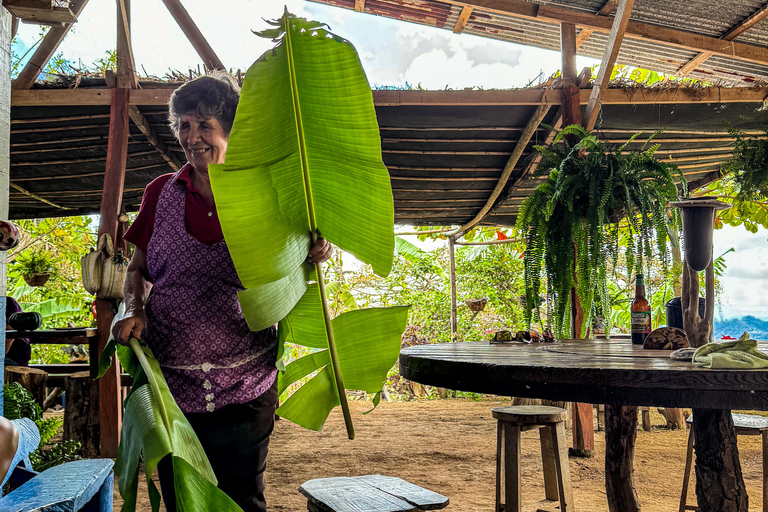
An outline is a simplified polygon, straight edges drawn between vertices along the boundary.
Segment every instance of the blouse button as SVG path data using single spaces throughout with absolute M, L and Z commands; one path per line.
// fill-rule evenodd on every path
M 208 216 L 211 217 L 212 216 L 212 212 L 208 212 Z

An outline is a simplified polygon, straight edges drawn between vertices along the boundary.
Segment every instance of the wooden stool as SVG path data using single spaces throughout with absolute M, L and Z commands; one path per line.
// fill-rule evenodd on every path
M 539 429 L 543 467 L 545 490 L 547 500 L 560 501 L 560 512 L 573 512 L 573 501 L 568 462 L 568 452 L 564 427 L 567 411 L 561 408 L 546 406 L 510 406 L 491 409 L 493 415 L 498 421 L 497 438 L 496 487 L 496 512 L 521 512 L 521 468 L 520 464 L 521 444 L 521 431 Z M 502 482 L 504 489 L 504 504 L 501 500 L 502 490 Z
M 301 485 L 298 491 L 308 499 L 308 512 L 402 512 L 434 510 L 445 508 L 449 502 L 449 498 L 398 478 L 376 475 L 353 477 L 341 477 L 310 480 Z
M 763 491 L 762 508 L 762 512 L 768 512 L 768 417 L 746 414 L 739 414 L 733 413 L 732 417 L 735 429 L 737 435 L 762 435 L 762 487 Z M 686 421 L 690 429 L 688 439 L 684 476 L 679 508 L 679 512 L 684 512 L 688 510 L 700 511 L 699 507 L 691 505 L 687 505 L 687 498 L 689 482 L 693 459 L 694 433 L 692 420 L 694 416 L 689 416 Z

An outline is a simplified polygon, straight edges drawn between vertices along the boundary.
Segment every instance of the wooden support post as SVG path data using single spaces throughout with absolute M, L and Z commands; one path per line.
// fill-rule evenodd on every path
M 561 49 L 563 76 L 562 107 L 563 126 L 581 123 L 580 96 L 579 88 L 576 82 L 576 38 L 575 25 L 567 23 L 561 23 Z M 592 404 L 575 403 L 572 412 L 572 439 L 573 445 L 570 449 L 570 455 L 591 457 L 594 445 L 593 409 Z M 572 334 L 574 338 L 580 338 L 583 313 L 574 287 L 571 292 L 571 310 Z
M 606 405 L 605 411 L 606 431 L 605 438 L 606 450 L 605 459 L 606 493 L 610 512 L 640 512 L 640 505 L 633 481 L 633 461 L 637 427 L 637 407 Z
M 128 100 L 129 90 L 124 88 L 111 89 L 111 101 L 110 124 L 106 166 L 100 215 L 99 236 L 107 232 L 117 243 L 118 221 L 122 200 L 127 154 L 127 147 L 129 130 Z M 99 381 L 99 400 L 101 457 L 115 457 L 117 453 L 122 413 L 120 398 L 120 367 L 115 357 L 112 367 Z M 98 358 L 108 342 L 113 315 L 111 309 L 112 301 L 97 298 Z
M 450 273 L 451 314 L 450 317 L 451 341 L 453 342 L 457 341 L 457 332 L 458 328 L 457 315 L 457 301 L 456 280 L 455 257 L 455 242 L 452 236 L 448 238 L 449 243 Z
M 735 430 L 730 410 L 693 409 L 693 419 L 694 443 L 696 455 L 695 469 L 697 502 L 701 512 L 748 512 L 748 498 L 741 470 Z
M 0 112 L 3 112 L 0 116 L 0 219 L 8 219 L 9 209 L 10 142 L 11 82 L 10 83 L 12 17 L 8 11 L 0 8 L 0 46 L 3 50 L 0 54 Z M 0 314 L 5 318 L 7 283 L 6 273 L 7 251 L 0 251 Z M 0 348 L 5 355 L 5 330 L 0 331 Z M 2 390 L 0 387 L 0 415 L 3 415 L 3 397 Z M 0 358 L 0 375 L 4 375 L 4 358 Z

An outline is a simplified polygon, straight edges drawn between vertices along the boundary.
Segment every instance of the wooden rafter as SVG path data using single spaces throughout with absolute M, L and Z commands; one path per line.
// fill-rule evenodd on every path
M 613 24 L 605 49 L 598 74 L 590 94 L 590 97 L 586 109 L 585 116 L 582 122 L 586 129 L 590 131 L 594 128 L 600 108 L 601 93 L 607 86 L 621 46 L 635 0 L 619 0 L 617 11 Z
M 355 0 L 355 11 L 358 12 L 363 13 L 365 9 L 365 0 Z
M 536 131 L 550 109 L 550 105 L 540 105 L 534 113 L 520 137 L 501 174 L 493 190 L 482 209 L 474 216 L 474 218 L 459 228 L 455 232 L 451 232 L 450 235 L 457 238 L 471 229 L 482 221 L 488 214 L 505 188 L 510 177 L 516 165 Z
M 718 38 L 641 22 L 628 22 L 625 37 L 659 43 L 700 52 L 707 51 L 730 58 L 761 64 L 768 64 L 768 48 L 731 41 L 725 41 Z M 550 4 L 540 4 L 522 0 L 475 0 L 469 1 L 443 0 L 447 3 L 454 5 L 468 5 L 479 9 L 510 16 L 552 23 L 572 23 L 581 28 L 588 28 L 598 32 L 610 32 L 613 21 L 613 17 L 587 13 Z
M 217 69 L 224 70 L 225 68 L 221 61 L 212 48 L 187 11 L 183 6 L 179 0 L 162 0 L 165 5 L 202 60 L 205 66 L 209 69 Z
M 37 77 L 45 67 L 58 48 L 60 44 L 71 28 L 73 24 L 66 24 L 63 26 L 57 26 L 51 27 L 32 56 L 18 76 L 12 83 L 12 89 L 30 89 L 34 83 Z M 70 6 L 70 8 L 75 15 L 79 16 L 86 4 L 88 0 L 73 0 Z
M 134 104 L 129 107 L 129 116 L 134 123 L 145 136 L 150 144 L 158 151 L 166 162 L 177 172 L 181 167 L 181 163 L 166 146 L 163 141 L 159 138 L 149 122 L 141 113 L 139 109 Z
M 607 0 L 603 6 L 597 13 L 596 15 L 607 16 L 613 13 L 616 9 L 618 4 L 618 0 Z M 594 30 L 587 28 L 583 28 L 579 33 L 576 38 L 576 49 L 580 48 L 580 47 L 594 32 Z
M 117 0 L 117 16 L 118 20 L 117 41 L 117 86 L 124 88 L 136 88 L 138 83 L 132 46 L 130 23 L 130 0 Z
M 457 34 L 462 33 L 473 11 L 473 7 L 469 6 L 464 6 L 454 27 L 453 32 Z
M 759 22 L 768 17 L 768 4 L 765 4 L 762 8 L 734 27 L 720 38 L 725 41 L 733 41 L 742 34 L 755 26 Z M 689 74 L 714 54 L 711 52 L 701 52 L 678 70 L 679 76 L 685 76 Z
M 10 182 L 9 186 L 27 196 L 54 207 L 58 209 L 68 210 L 71 209 L 52 202 L 37 194 L 31 192 L 25 189 L 17 184 Z
M 433 105 L 462 105 L 467 106 L 560 104 L 560 90 L 521 89 L 516 90 L 458 91 L 414 91 L 380 90 L 372 92 L 376 106 Z M 768 94 L 768 87 L 750 87 L 728 88 L 723 87 L 695 88 L 678 87 L 674 88 L 645 89 L 641 88 L 609 89 L 602 92 L 602 104 L 665 104 L 720 103 L 752 102 L 761 103 Z M 11 106 L 57 106 L 110 105 L 109 89 L 95 88 L 75 89 L 49 89 L 13 90 L 11 94 Z M 130 90 L 130 104 L 141 106 L 167 106 L 173 89 L 147 89 Z M 580 104 L 588 103 L 590 91 L 586 89 L 580 92 Z M 667 134 L 674 132 L 668 129 Z

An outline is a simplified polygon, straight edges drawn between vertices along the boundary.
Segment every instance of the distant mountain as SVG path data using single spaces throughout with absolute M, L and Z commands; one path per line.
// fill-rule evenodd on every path
M 720 340 L 724 334 L 732 337 L 737 338 L 746 330 L 752 339 L 768 340 L 768 321 L 757 318 L 753 316 L 746 316 L 739 319 L 731 319 L 723 321 L 714 320 L 714 340 Z

